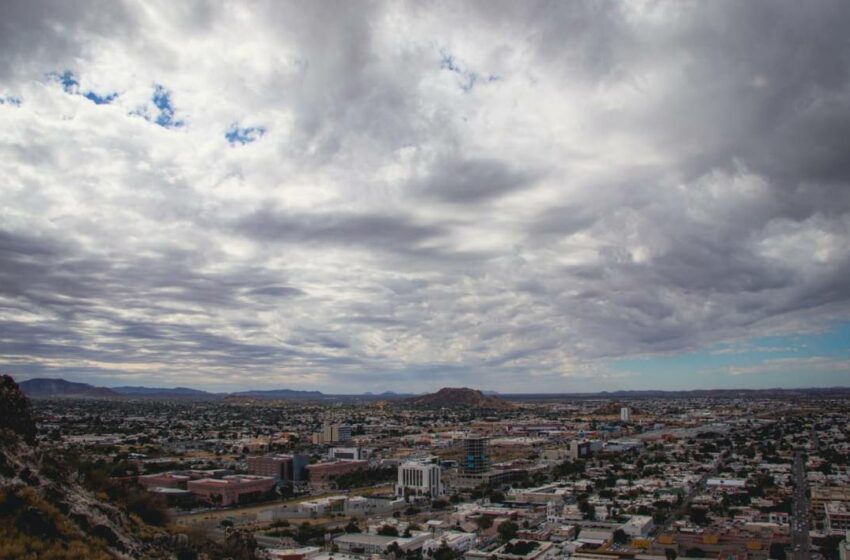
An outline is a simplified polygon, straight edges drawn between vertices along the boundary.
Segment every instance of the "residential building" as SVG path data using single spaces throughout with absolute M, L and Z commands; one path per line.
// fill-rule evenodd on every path
M 832 486 L 819 485 L 811 487 L 811 495 L 810 502 L 813 515 L 817 520 L 823 520 L 825 516 L 825 507 L 827 503 L 838 501 L 846 503 L 850 506 L 850 486 Z
M 834 533 L 844 533 L 850 529 L 850 508 L 846 502 L 833 501 L 825 504 L 825 518 L 824 527 L 827 532 Z
M 456 553 L 463 553 L 475 547 L 477 543 L 477 538 L 475 533 L 469 533 L 457 531 L 445 531 L 435 538 L 429 540 L 424 543 L 422 551 L 424 557 L 429 557 L 438 549 L 444 546 L 449 548 Z

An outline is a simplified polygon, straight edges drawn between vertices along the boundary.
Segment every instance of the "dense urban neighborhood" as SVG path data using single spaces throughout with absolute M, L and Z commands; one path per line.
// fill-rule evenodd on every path
M 190 544 L 203 539 L 227 547 L 235 557 L 299 560 L 387 559 L 544 560 L 549 558 L 663 560 L 711 558 L 722 560 L 846 560 L 850 513 L 850 399 L 825 393 L 678 395 L 632 398 L 486 395 L 471 389 L 444 389 L 437 397 L 364 397 L 340 399 L 168 396 L 44 396 L 32 399 L 41 452 L 72 457 L 80 485 L 107 496 L 118 486 L 130 489 L 140 503 L 139 516 L 185 538 L 184 557 L 199 557 Z

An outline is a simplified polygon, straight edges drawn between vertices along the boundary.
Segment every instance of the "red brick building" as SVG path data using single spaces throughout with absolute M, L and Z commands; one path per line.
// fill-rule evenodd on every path
M 275 486 L 275 479 L 271 477 L 264 477 L 248 475 L 233 475 L 218 479 L 212 479 L 208 478 L 189 481 L 186 488 L 200 499 L 216 505 L 229 505 L 248 502 L 256 499 L 268 492 Z
M 368 461 L 338 461 L 340 462 L 320 463 L 307 465 L 308 479 L 311 485 L 325 485 L 331 482 L 341 475 L 347 474 L 364 470 L 368 467 Z

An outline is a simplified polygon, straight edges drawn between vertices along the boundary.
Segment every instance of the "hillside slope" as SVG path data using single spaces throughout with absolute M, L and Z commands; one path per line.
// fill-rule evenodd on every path
M 148 525 L 136 515 L 132 515 L 103 500 L 74 480 L 74 472 L 53 453 L 42 453 L 34 443 L 36 427 L 30 411 L 28 400 L 9 376 L 0 376 L 0 411 L 16 411 L 13 423 L 4 412 L 0 426 L 0 558 L 76 559 L 135 558 L 172 558 L 174 552 L 168 544 L 174 539 L 162 528 Z

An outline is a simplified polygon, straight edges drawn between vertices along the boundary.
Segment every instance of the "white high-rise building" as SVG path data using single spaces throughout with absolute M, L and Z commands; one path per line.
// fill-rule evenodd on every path
M 620 412 L 620 418 L 622 422 L 627 422 L 625 423 L 631 422 L 631 414 L 632 412 L 630 407 L 624 406 L 626 407 L 621 407 Z
M 396 494 L 399 496 L 404 496 L 406 492 L 413 495 L 428 495 L 435 497 L 442 495 L 444 490 L 441 480 L 441 474 L 439 465 L 432 463 L 409 461 L 400 465 L 398 469 L 398 479 L 396 487 Z

